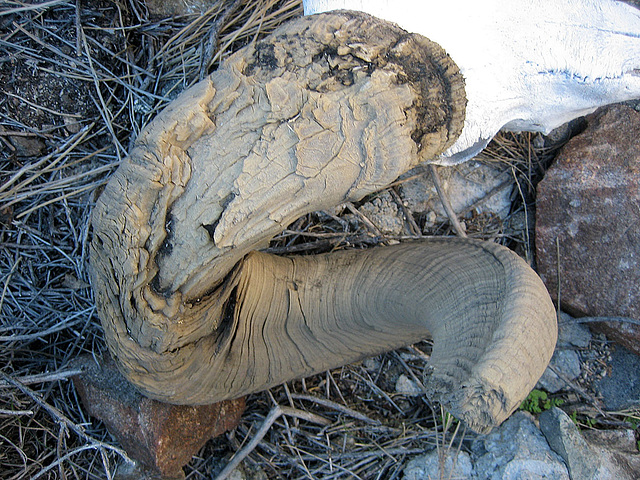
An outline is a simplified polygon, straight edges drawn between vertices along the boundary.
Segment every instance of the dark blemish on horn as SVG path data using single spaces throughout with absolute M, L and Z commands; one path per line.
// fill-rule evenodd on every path
M 235 313 L 237 302 L 237 287 L 233 289 L 223 307 L 220 322 L 216 329 L 216 355 L 226 343 L 227 339 L 231 338 L 232 343 L 238 329 L 234 329 L 235 320 Z
M 215 242 L 214 240 L 215 230 L 219 222 L 220 221 L 217 221 L 212 224 L 203 224 L 202 226 L 207 232 L 212 242 L 216 243 Z
M 174 219 L 169 211 L 166 216 L 165 225 L 165 230 L 166 234 L 163 242 L 159 248 L 156 255 L 161 257 L 170 255 L 173 249 L 173 242 L 172 244 Z
M 278 66 L 278 61 L 275 53 L 275 49 L 273 44 L 262 42 L 256 44 L 252 62 L 248 64 L 243 73 L 246 75 L 252 75 L 259 69 L 270 71 L 275 70 Z
M 169 286 L 163 288 L 160 284 L 159 274 L 156 274 L 149 284 L 153 292 L 165 298 L 169 298 L 173 292 L 171 290 Z
M 215 237 L 215 231 L 219 223 L 222 213 L 221 213 L 219 217 L 211 224 L 202 224 L 202 226 L 207 232 L 212 242 L 215 244 L 214 235 Z M 219 202 L 223 212 L 227 209 L 228 205 L 236 198 L 236 194 L 230 193 Z

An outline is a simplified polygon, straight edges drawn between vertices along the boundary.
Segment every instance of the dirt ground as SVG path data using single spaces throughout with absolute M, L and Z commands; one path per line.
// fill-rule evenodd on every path
M 176 95 L 215 67 L 224 56 L 274 29 L 278 24 L 302 13 L 300 0 L 268 0 L 229 2 L 201 2 L 205 11 L 169 17 L 154 16 L 139 0 L 51 0 L 32 5 L 9 1 L 0 6 L 0 181 L 0 474 L 3 479 L 109 479 L 125 455 L 100 422 L 86 416 L 69 379 L 76 372 L 69 365 L 78 355 L 89 354 L 99 359 L 107 352 L 94 305 L 87 272 L 90 209 L 108 178 L 127 153 L 141 128 Z M 329 426 L 285 416 L 278 419 L 244 464 L 270 478 L 339 478 L 398 479 L 407 458 L 434 446 L 463 449 L 474 436 L 427 398 L 396 393 L 396 383 L 402 375 L 419 383 L 431 347 L 423 343 L 250 396 L 244 417 L 236 430 L 210 441 L 185 469 L 187 479 L 211 478 L 242 445 L 249 441 L 274 405 L 289 406 L 329 420 Z M 502 163 L 513 172 L 514 186 L 512 217 L 525 218 L 518 228 L 493 218 L 471 215 L 465 219 L 468 234 L 480 238 L 496 239 L 532 259 L 531 228 L 535 187 L 559 145 L 537 141 L 534 135 L 501 134 L 485 152 L 485 161 Z M 364 223 L 343 235 L 319 235 L 343 231 L 344 222 L 321 213 L 302 217 L 270 245 L 273 252 L 317 253 L 337 248 L 363 247 L 397 240 L 371 232 Z M 423 233 L 450 235 L 453 229 L 445 222 L 425 231 L 425 219 L 417 215 L 412 219 Z M 582 414 L 596 420 L 598 413 L 583 398 L 564 396 Z M 237 8 L 231 12 L 226 7 L 233 2 Z

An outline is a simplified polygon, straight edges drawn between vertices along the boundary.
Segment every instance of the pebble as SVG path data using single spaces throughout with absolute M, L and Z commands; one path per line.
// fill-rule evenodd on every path
M 362 205 L 358 210 L 374 224 L 379 229 L 382 234 L 393 235 L 400 235 L 404 230 L 404 218 L 397 205 L 391 196 L 388 192 L 383 192 L 373 199 L 373 200 Z
M 558 347 L 563 348 L 567 348 L 574 347 L 582 349 L 588 348 L 592 339 L 592 335 L 588 327 L 581 323 L 576 319 L 561 310 L 559 314 L 558 331 Z
M 395 389 L 396 393 L 405 395 L 410 396 L 416 396 L 424 393 L 423 389 L 414 381 L 407 376 L 403 374 L 401 374 L 396 382 Z
M 16 156 L 21 157 L 37 157 L 43 154 L 46 150 L 46 145 L 40 138 L 28 136 L 10 136 L 10 140 L 15 152 Z

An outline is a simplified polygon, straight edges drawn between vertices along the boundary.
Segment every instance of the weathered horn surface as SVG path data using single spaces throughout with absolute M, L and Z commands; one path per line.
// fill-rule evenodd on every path
M 313 257 L 282 258 L 255 252 L 300 215 L 358 199 L 387 185 L 403 172 L 447 149 L 459 136 L 464 118 L 464 83 L 456 67 L 443 50 L 425 38 L 364 14 L 342 12 L 301 18 L 283 26 L 267 38 L 232 55 L 213 74 L 178 97 L 140 135 L 130 155 L 110 179 L 93 212 L 92 285 L 109 348 L 126 377 L 150 397 L 173 403 L 205 404 L 236 397 L 432 336 L 435 344 L 426 387 L 472 427 L 483 432 L 505 419 L 534 385 L 551 356 L 555 342 L 555 315 L 548 294 L 534 272 L 512 252 L 496 245 L 461 240 L 412 243 L 355 252 L 341 252 Z

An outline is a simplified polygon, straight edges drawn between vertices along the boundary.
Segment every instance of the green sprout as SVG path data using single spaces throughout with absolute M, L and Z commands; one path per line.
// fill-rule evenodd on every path
M 540 413 L 553 407 L 562 405 L 564 401 L 560 399 L 549 398 L 547 392 L 536 389 L 535 388 L 522 403 L 519 409 L 534 413 Z

